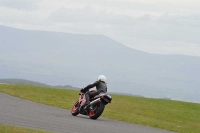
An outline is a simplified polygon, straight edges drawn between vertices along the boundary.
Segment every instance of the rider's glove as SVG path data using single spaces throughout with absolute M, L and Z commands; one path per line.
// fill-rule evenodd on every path
M 80 91 L 83 93 L 85 93 L 85 91 L 83 87 Z

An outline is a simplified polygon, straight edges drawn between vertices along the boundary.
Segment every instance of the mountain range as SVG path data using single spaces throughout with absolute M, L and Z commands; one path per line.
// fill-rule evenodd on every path
M 103 35 L 81 34 L 77 34 L 54 32 L 47 31 L 25 30 L 8 27 L 4 26 L 0 26 L 0 78 L 15 78 L 31 80 L 52 85 L 69 85 L 81 88 L 96 81 L 97 77 L 102 74 L 106 76 L 107 78 L 108 91 L 119 93 L 126 93 L 134 95 L 141 95 L 147 97 L 153 97 L 160 98 L 165 97 L 177 100 L 197 102 L 200 102 L 200 88 L 199 90 L 200 82 L 199 80 L 200 76 L 200 56 L 172 55 L 151 54 L 132 49 L 110 38 Z

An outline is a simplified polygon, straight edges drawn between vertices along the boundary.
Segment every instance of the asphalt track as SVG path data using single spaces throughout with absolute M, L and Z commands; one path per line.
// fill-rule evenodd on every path
M 76 116 L 72 116 L 70 111 L 68 110 L 58 108 L 33 102 L 15 97 L 10 96 L 6 94 L 0 93 L 0 124 L 13 125 L 31 128 L 42 129 L 42 130 L 51 131 L 57 133 L 172 133 L 172 132 L 164 130 L 148 127 L 142 126 L 140 125 L 127 123 L 113 120 L 100 117 L 99 119 L 95 120 L 93 120 L 89 119 L 89 117 L 81 115 Z

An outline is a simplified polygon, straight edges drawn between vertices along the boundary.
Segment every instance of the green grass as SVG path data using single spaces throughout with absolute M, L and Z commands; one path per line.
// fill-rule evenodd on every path
M 107 105 L 102 117 L 105 117 L 117 120 L 154 127 L 183 133 L 200 133 L 200 104 L 194 103 L 167 100 L 148 98 L 135 97 L 131 96 L 111 95 L 113 99 L 112 103 Z M 18 85 L 0 85 L 0 92 L 6 93 L 15 96 L 23 98 L 29 100 L 49 105 L 67 109 L 71 109 L 73 105 L 79 98 L 78 91 L 73 90 L 69 90 L 49 88 L 28 86 Z
M 4 125 L 0 124 L 0 133 L 49 133 L 51 132 L 46 132 L 44 131 L 31 129 L 20 127 L 12 126 Z

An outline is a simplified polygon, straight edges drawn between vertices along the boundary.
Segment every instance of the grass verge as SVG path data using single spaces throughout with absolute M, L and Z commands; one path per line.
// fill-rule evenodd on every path
M 112 104 L 108 104 L 102 116 L 105 117 L 117 120 L 148 126 L 169 130 L 178 132 L 183 133 L 200 133 L 200 104 L 194 103 L 166 100 L 149 98 L 145 98 L 129 96 L 116 95 L 112 95 L 113 100 Z M 78 99 L 79 95 L 77 94 L 80 92 L 73 90 L 69 90 L 50 88 L 39 87 L 19 85 L 0 85 L 0 92 L 6 93 L 10 95 L 16 96 L 22 98 L 36 102 L 58 107 L 67 109 L 71 109 L 73 105 Z
M 4 125 L 0 124 L 0 133 L 50 133 L 52 132 L 43 131 L 39 130 L 31 129 L 20 127 L 12 126 Z

